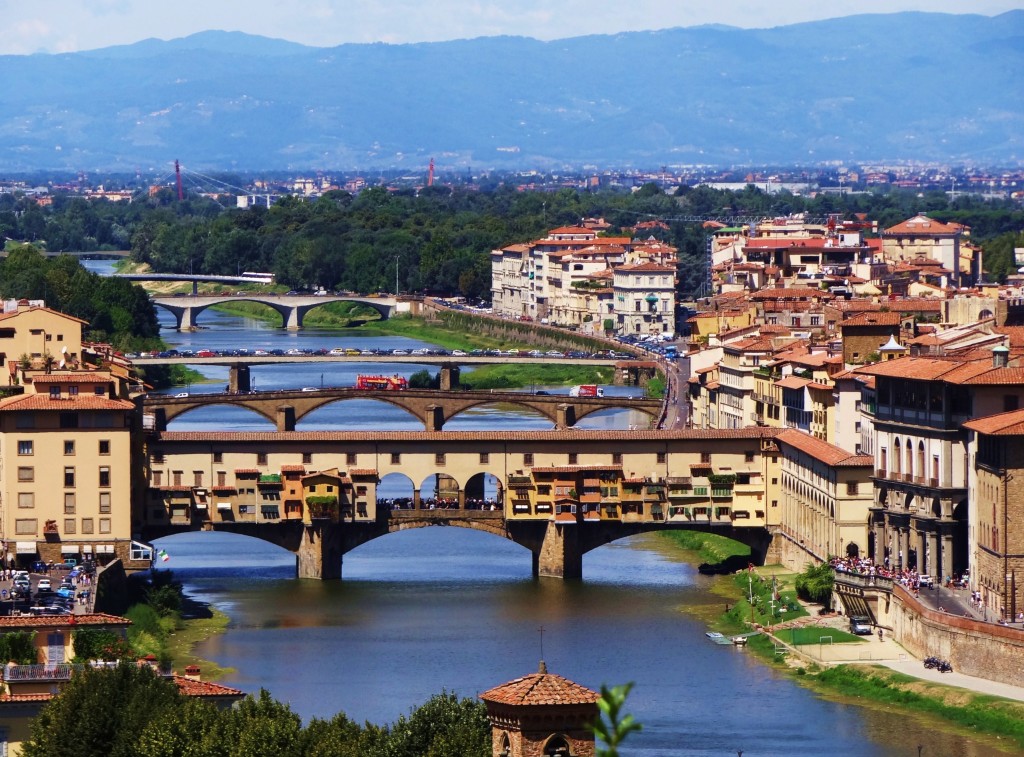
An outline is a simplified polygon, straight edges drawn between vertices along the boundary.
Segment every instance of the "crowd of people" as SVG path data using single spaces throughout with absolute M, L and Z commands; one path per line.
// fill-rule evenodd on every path
M 493 498 L 466 498 L 464 505 L 461 509 L 458 499 L 453 497 L 443 497 L 421 499 L 418 508 L 413 498 L 380 498 L 377 502 L 378 507 L 388 511 L 399 510 L 414 510 L 463 509 L 468 510 L 495 511 L 500 509 L 499 503 Z

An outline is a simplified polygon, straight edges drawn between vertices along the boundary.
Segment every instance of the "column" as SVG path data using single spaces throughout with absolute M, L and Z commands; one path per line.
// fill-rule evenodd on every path
M 429 432 L 436 432 L 442 430 L 445 420 L 443 407 L 436 405 L 427 405 L 424 418 L 425 430 Z
M 575 425 L 576 419 L 576 413 L 575 406 L 570 404 L 559 404 L 556 409 L 556 428 L 561 429 L 565 429 Z
M 295 431 L 295 410 L 293 406 L 286 405 L 278 407 L 277 412 L 277 421 L 276 423 L 278 432 Z
M 247 364 L 237 363 L 229 367 L 229 374 L 228 391 L 232 393 L 247 393 L 251 391 L 251 385 L 250 368 Z
M 285 328 L 288 330 L 299 330 L 301 327 L 301 317 L 298 306 L 289 307 L 285 321 Z
M 939 580 L 939 558 L 940 552 L 939 535 L 937 531 L 933 530 L 926 535 L 929 543 L 928 555 L 927 572 L 931 576 L 937 581 Z
M 952 534 L 943 532 L 941 536 L 942 551 L 941 552 L 941 559 L 942 581 L 948 576 L 952 576 L 953 572 L 953 539 Z

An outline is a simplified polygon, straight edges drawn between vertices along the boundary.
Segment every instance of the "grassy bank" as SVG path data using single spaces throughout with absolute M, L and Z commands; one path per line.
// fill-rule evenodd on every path
M 606 384 L 612 382 L 614 369 L 610 367 L 594 366 L 582 366 L 562 363 L 553 365 L 526 364 L 518 365 L 482 365 L 467 373 L 461 374 L 460 383 L 462 387 L 475 390 L 514 388 L 523 388 L 533 386 L 562 386 L 580 384 Z
M 897 708 L 933 723 L 937 730 L 961 732 L 975 738 L 986 738 L 991 744 L 1010 753 L 1020 753 L 1024 748 L 1024 703 L 921 680 L 875 665 L 841 665 L 823 668 L 778 654 L 774 640 L 763 634 L 749 638 L 746 649 L 781 674 L 792 676 L 805 686 L 828 698 L 845 703 L 890 710 Z M 713 582 L 711 591 L 724 600 L 724 604 L 681 607 L 681 611 L 705 621 L 710 627 L 728 635 L 749 631 L 752 622 L 765 626 L 808 614 L 803 608 L 786 610 L 781 614 L 770 605 L 773 588 L 777 588 L 782 606 L 799 608 L 793 586 L 796 575 L 776 566 L 758 567 L 748 578 L 747 571 L 722 576 Z M 682 549 L 681 555 L 689 561 L 724 559 L 741 554 L 745 547 L 718 535 L 693 532 L 666 532 L 658 538 Z M 824 632 L 821 628 L 809 627 L 775 633 L 782 640 L 796 645 L 817 643 Z M 834 629 L 827 629 L 833 643 L 860 643 L 861 639 Z

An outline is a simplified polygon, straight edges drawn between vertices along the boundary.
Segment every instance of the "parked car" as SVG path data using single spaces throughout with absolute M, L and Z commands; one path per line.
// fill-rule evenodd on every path
M 73 588 L 69 588 L 61 587 L 56 592 L 57 595 L 64 598 L 74 600 L 75 592 Z
M 52 591 L 52 586 L 50 578 L 41 578 L 37 583 L 36 589 L 38 593 L 48 592 Z

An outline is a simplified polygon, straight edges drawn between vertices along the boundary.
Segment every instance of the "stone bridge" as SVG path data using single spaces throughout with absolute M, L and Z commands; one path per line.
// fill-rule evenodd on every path
M 350 388 L 327 388 L 301 391 L 285 390 L 268 392 L 199 394 L 182 397 L 166 395 L 149 395 L 142 400 L 143 414 L 152 416 L 156 431 L 164 431 L 171 420 L 189 411 L 208 406 L 228 404 L 249 409 L 275 424 L 278 431 L 294 431 L 296 422 L 311 412 L 334 402 L 359 399 L 379 400 L 403 409 L 423 422 L 426 431 L 441 431 L 447 420 L 471 408 L 483 405 L 509 404 L 532 409 L 551 421 L 556 429 L 572 427 L 581 419 L 597 411 L 613 408 L 637 410 L 657 420 L 662 410 L 663 401 L 659 399 L 620 397 L 568 397 L 564 395 L 539 395 L 520 392 L 482 391 L 448 391 L 417 389 L 397 391 L 379 391 Z
M 178 331 L 190 331 L 196 328 L 196 319 L 203 310 L 214 305 L 239 302 L 256 302 L 270 307 L 282 315 L 284 327 L 291 330 L 301 329 L 305 314 L 316 307 L 335 302 L 353 302 L 372 307 L 386 320 L 398 308 L 398 300 L 394 297 L 371 297 L 355 295 L 270 295 L 250 294 L 234 296 L 228 295 L 193 295 L 186 296 L 154 297 L 151 302 L 175 315 Z
M 751 546 L 754 561 L 762 565 L 771 539 L 766 529 L 707 523 L 622 522 L 567 523 L 554 520 L 536 521 L 514 521 L 506 518 L 502 511 L 450 509 L 429 510 L 417 509 L 382 512 L 374 522 L 344 522 L 314 521 L 311 525 L 295 521 L 283 521 L 275 524 L 259 523 L 212 523 L 184 528 L 150 526 L 142 533 L 143 539 L 150 540 L 188 531 L 203 530 L 228 532 L 260 539 L 295 553 L 297 576 L 329 580 L 341 578 L 344 554 L 374 539 L 401 531 L 436 526 L 449 526 L 475 530 L 510 540 L 531 551 L 533 576 L 578 579 L 582 577 L 582 558 L 585 553 L 619 539 L 647 532 L 671 530 L 694 530 L 719 534 Z

